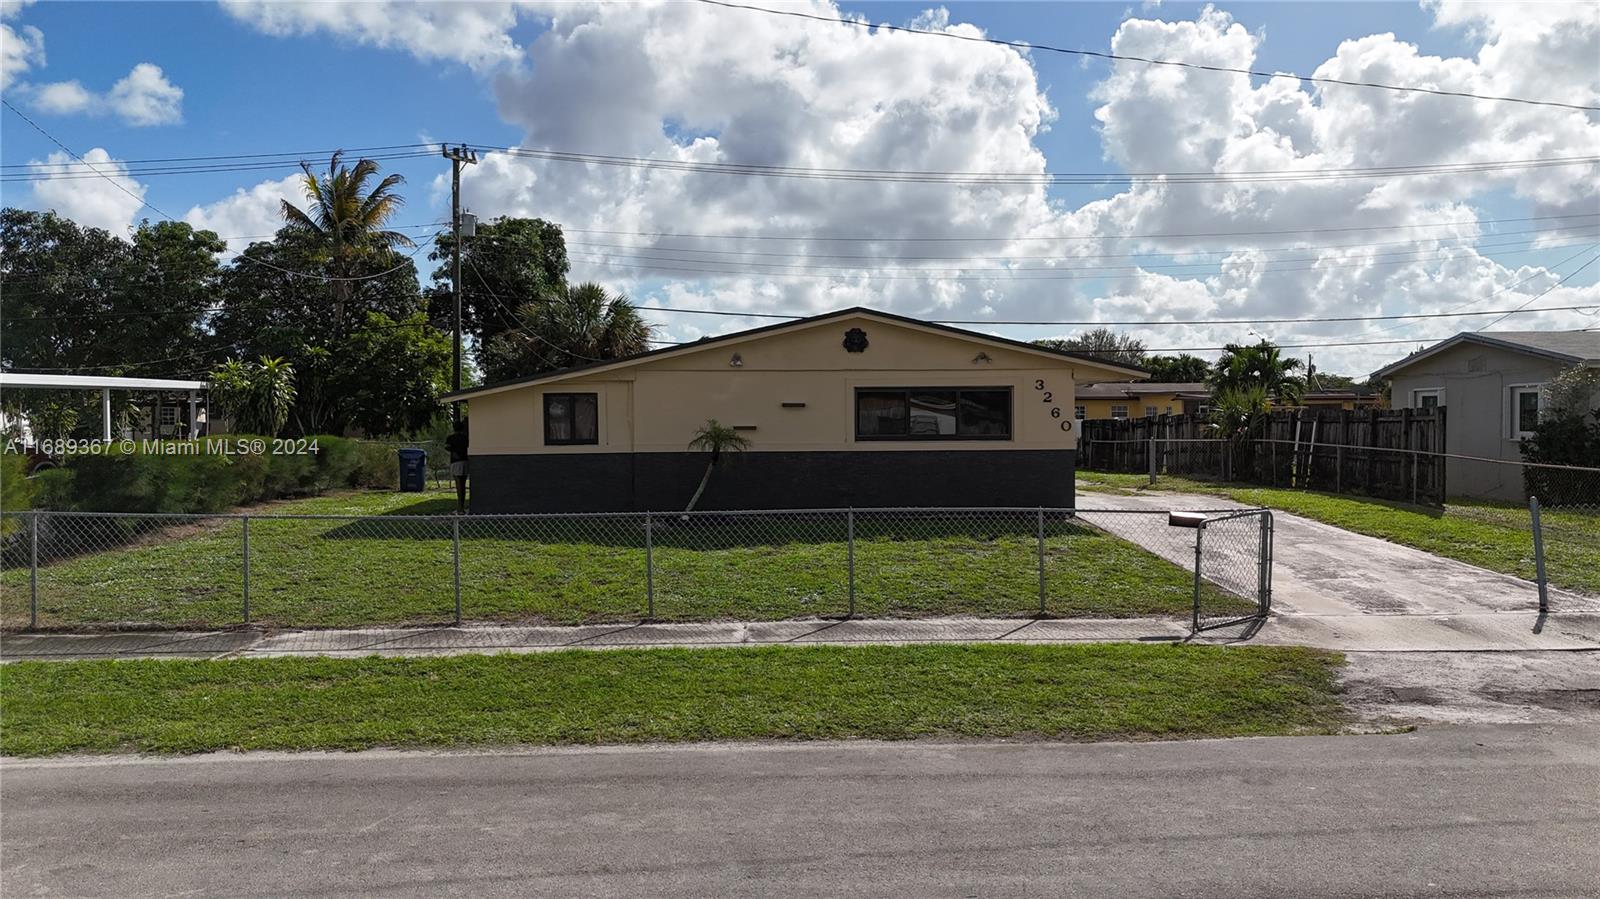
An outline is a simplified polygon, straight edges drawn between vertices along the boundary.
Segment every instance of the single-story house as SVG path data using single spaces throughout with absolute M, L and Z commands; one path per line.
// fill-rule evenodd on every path
M 1600 331 L 1521 331 L 1513 332 L 1465 332 L 1418 351 L 1373 373 L 1391 381 L 1391 405 L 1396 408 L 1446 408 L 1445 448 L 1451 454 L 1520 462 L 1519 440 L 1529 435 L 1540 418 L 1543 400 L 1542 387 L 1559 372 L 1574 366 L 1600 366 Z M 1452 458 L 1447 461 L 1446 482 L 1451 495 L 1521 501 L 1524 497 L 1521 466 Z
M 1074 416 L 1080 419 L 1118 419 L 1150 417 L 1166 414 L 1198 414 L 1205 411 L 1210 401 L 1210 388 L 1204 383 L 1192 382 L 1159 383 L 1149 382 L 1113 382 L 1082 385 L 1077 391 Z
M 709 418 L 736 429 L 752 445 L 718 466 L 698 507 L 711 509 L 927 506 L 1072 506 L 1075 468 L 1075 393 L 1078 383 L 1141 376 L 1145 372 L 1082 355 L 864 308 L 848 309 L 448 394 L 449 401 L 468 401 L 472 503 L 474 513 L 683 509 L 700 480 L 709 456 L 687 446 Z

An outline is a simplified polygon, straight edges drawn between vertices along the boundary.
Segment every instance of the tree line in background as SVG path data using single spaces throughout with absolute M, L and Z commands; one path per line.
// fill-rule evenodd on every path
M 227 264 L 219 260 L 227 245 L 217 234 L 174 221 L 141 224 L 127 239 L 44 212 L 0 209 L 1 363 L 7 369 L 212 380 L 215 403 L 235 425 L 264 434 L 412 435 L 444 428 L 440 395 L 450 387 L 453 299 L 448 277 L 453 241 L 448 233 L 434 237 L 427 258 L 438 265 L 427 288 L 418 281 L 415 242 L 390 226 L 403 205 L 400 175 L 382 176 L 371 159 L 349 163 L 336 153 L 322 173 L 302 163 L 306 204 L 282 203 L 283 225 L 271 240 L 254 242 Z M 463 328 L 472 371 L 497 381 L 642 351 L 650 345 L 651 329 L 628 300 L 594 284 L 568 285 L 565 242 L 559 226 L 537 219 L 503 218 L 481 224 L 475 237 L 462 242 Z M 38 436 L 86 436 L 99 431 L 99 398 L 88 391 L 8 391 L 5 412 L 25 415 Z

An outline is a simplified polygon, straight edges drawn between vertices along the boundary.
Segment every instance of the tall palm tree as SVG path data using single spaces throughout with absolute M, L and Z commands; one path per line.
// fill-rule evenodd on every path
M 710 452 L 710 456 L 706 469 L 698 486 L 685 509 L 686 513 L 692 511 L 703 493 L 715 468 L 726 454 L 743 451 L 749 448 L 751 442 L 732 428 L 721 424 L 715 419 L 709 419 L 695 434 L 687 447 L 692 451 Z
M 1264 339 L 1253 345 L 1228 344 L 1213 370 L 1210 380 L 1213 389 L 1219 393 L 1226 390 L 1258 386 L 1284 403 L 1291 405 L 1298 404 L 1305 392 L 1305 380 L 1294 373 L 1302 369 L 1302 361 L 1297 358 L 1283 356 L 1279 347 Z
M 518 306 L 515 320 L 519 326 L 493 338 L 483 357 L 486 372 L 491 380 L 503 380 L 595 361 L 606 361 L 647 351 L 653 330 L 626 296 L 610 294 L 603 286 L 591 282 L 577 285 L 559 285 Z
M 400 174 L 390 174 L 369 189 L 367 184 L 378 174 L 379 166 L 373 160 L 361 158 L 352 166 L 343 165 L 343 151 L 332 154 L 327 173 L 317 174 L 307 162 L 302 161 L 304 191 L 308 202 L 306 211 L 285 200 L 280 203 L 286 229 L 312 237 L 329 250 L 334 278 L 345 279 L 351 277 L 357 259 L 372 251 L 415 246 L 411 239 L 398 231 L 384 229 L 384 225 L 398 212 L 405 200 L 395 191 L 405 180 Z M 356 281 L 335 279 L 331 284 L 335 307 L 335 320 L 342 323 L 345 304 L 353 297 Z

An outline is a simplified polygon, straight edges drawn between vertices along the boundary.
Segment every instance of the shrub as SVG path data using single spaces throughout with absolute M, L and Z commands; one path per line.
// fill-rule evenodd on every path
M 355 443 L 355 460 L 350 476 L 350 486 L 373 489 L 397 489 L 399 485 L 398 455 L 395 446 L 362 441 Z

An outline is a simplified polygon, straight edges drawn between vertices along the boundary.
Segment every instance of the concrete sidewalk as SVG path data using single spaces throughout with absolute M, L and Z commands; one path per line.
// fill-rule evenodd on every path
M 485 626 L 282 631 L 244 629 L 204 632 L 73 634 L 17 634 L 0 637 L 0 661 L 106 658 L 211 658 L 296 656 L 420 656 L 471 653 L 667 647 L 705 648 L 739 646 L 827 644 L 844 645 L 950 642 L 1016 643 L 1175 642 L 1190 639 L 1188 622 L 1170 618 L 1098 619 L 943 619 L 614 624 L 571 627 L 533 626 Z M 1600 650 L 1600 614 L 1553 615 L 1541 621 L 1535 614 L 1496 613 L 1465 616 L 1274 616 L 1253 631 L 1244 626 L 1208 631 L 1195 642 L 1315 646 L 1344 651 L 1388 652 L 1455 651 Z

